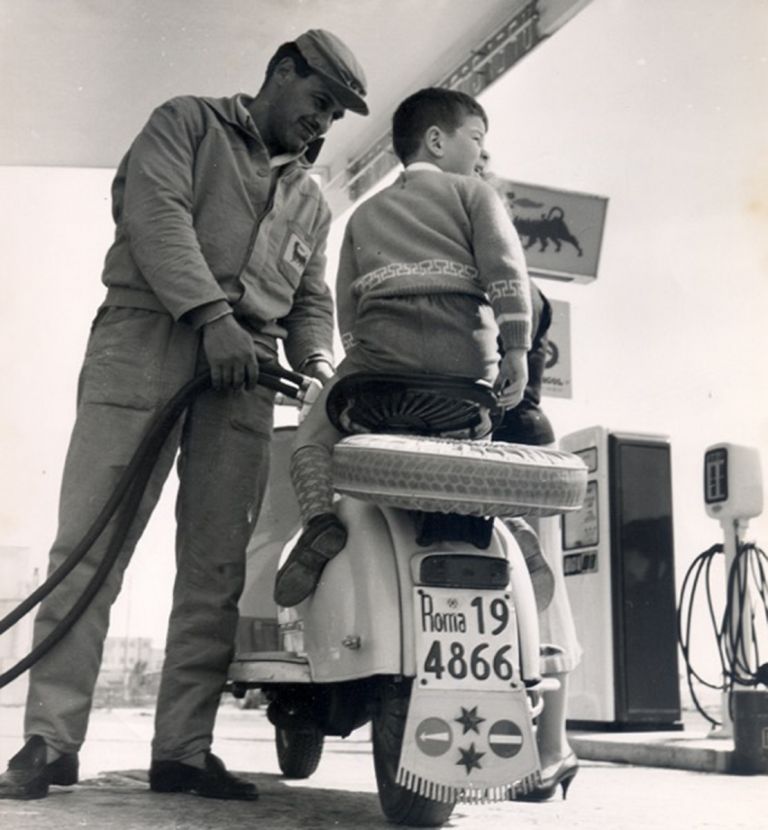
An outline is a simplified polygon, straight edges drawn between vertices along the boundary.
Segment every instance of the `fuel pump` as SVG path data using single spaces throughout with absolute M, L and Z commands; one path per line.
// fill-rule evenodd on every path
M 588 467 L 587 492 L 581 509 L 562 517 L 563 564 L 565 581 L 577 631 L 584 653 L 580 664 L 569 677 L 568 718 L 569 727 L 620 731 L 682 728 L 675 629 L 676 599 L 674 581 L 674 559 L 670 445 L 667 436 L 613 431 L 597 425 L 561 437 L 561 448 L 579 455 Z
M 759 601 L 763 602 L 764 624 L 768 618 L 766 587 L 768 571 L 764 553 L 754 544 L 744 542 L 749 520 L 761 515 L 763 502 L 760 456 L 755 448 L 721 442 L 706 449 L 704 459 L 704 501 L 707 515 L 719 521 L 722 529 L 726 579 L 726 606 L 722 621 L 719 640 L 723 667 L 722 722 L 712 730 L 712 737 L 734 738 L 734 772 L 768 772 L 768 663 L 759 664 L 758 646 L 760 632 L 755 626 L 761 622 Z

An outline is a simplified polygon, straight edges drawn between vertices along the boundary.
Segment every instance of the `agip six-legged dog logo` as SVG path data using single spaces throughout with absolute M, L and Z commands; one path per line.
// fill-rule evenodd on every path
M 515 226 L 526 251 L 538 243 L 538 252 L 544 252 L 552 242 L 556 252 L 560 253 L 563 243 L 568 243 L 574 247 L 579 257 L 584 254 L 578 239 L 570 231 L 565 220 L 565 212 L 561 206 L 553 206 L 548 211 L 542 212 L 538 218 L 529 217 L 520 214 L 520 208 L 542 209 L 546 206 L 542 203 L 525 198 L 518 199 L 513 191 L 506 191 L 504 195 Z

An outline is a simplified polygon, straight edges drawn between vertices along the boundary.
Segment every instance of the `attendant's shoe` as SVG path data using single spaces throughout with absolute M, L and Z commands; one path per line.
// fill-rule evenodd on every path
M 152 791 L 160 793 L 190 793 L 209 798 L 240 800 L 256 800 L 260 796 L 255 785 L 228 772 L 220 759 L 210 751 L 205 756 L 205 767 L 201 769 L 178 761 L 152 761 L 149 773 L 149 784 Z
M 312 517 L 277 575 L 273 594 L 275 602 L 282 607 L 292 607 L 308 597 L 316 588 L 323 570 L 328 561 L 337 555 L 346 544 L 347 536 L 346 528 L 334 513 L 325 513 Z
M 10 759 L 7 771 L 0 776 L 0 799 L 13 799 L 26 800 L 43 798 L 48 795 L 50 785 L 69 785 L 76 784 L 78 780 L 78 754 L 63 754 L 53 762 L 47 763 L 47 749 L 44 739 L 39 736 L 32 736 L 18 753 Z
M 567 799 L 567 792 L 574 778 L 578 771 L 579 765 L 578 759 L 574 753 L 571 753 L 560 761 L 542 770 L 542 780 L 540 784 L 527 792 L 514 795 L 513 800 L 517 801 L 540 802 L 550 799 L 555 796 L 558 786 L 562 788 L 563 799 Z

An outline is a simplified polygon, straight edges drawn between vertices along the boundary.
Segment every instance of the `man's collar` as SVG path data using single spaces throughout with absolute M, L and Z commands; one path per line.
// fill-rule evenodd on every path
M 297 154 L 284 153 L 273 156 L 270 156 L 269 161 L 270 168 L 273 169 L 284 166 L 294 161 L 298 161 L 303 156 L 304 152 Z

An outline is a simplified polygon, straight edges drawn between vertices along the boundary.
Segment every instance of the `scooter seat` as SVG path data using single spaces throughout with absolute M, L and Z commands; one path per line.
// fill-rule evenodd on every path
M 462 377 L 437 377 L 429 375 L 354 373 L 343 378 L 331 389 L 326 406 L 328 415 L 333 424 L 345 434 L 365 434 L 370 433 L 426 435 L 473 439 L 487 436 L 501 419 L 503 412 L 491 387 L 484 382 Z

